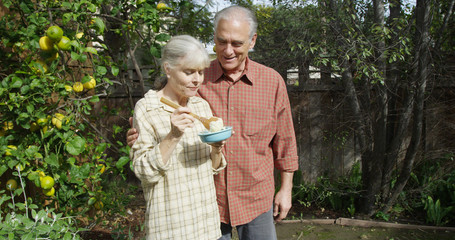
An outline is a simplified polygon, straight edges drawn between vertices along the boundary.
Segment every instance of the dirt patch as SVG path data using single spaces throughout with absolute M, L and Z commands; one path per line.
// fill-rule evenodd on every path
M 282 223 L 276 225 L 278 240 L 297 240 L 301 239 L 310 240 L 325 240 L 323 239 L 350 240 L 360 239 L 367 240 L 409 240 L 424 239 L 453 240 L 455 232 L 451 231 L 443 230 L 408 229 L 391 228 L 371 227 L 342 226 L 333 224 L 329 225 L 306 223 Z

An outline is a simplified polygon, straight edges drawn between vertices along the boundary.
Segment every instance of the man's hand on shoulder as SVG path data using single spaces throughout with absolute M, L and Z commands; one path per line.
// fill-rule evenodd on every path
M 131 127 L 127 132 L 126 139 L 128 146 L 132 147 L 134 143 L 137 139 L 138 137 L 138 133 L 136 129 L 134 128 L 133 127 L 133 118 L 131 117 L 130 116 L 129 121 Z

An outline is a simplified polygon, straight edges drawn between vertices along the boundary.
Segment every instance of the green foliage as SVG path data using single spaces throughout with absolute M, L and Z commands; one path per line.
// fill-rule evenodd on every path
M 451 212 L 453 208 L 452 206 L 448 207 L 442 207 L 439 199 L 438 199 L 434 202 L 432 197 L 428 195 L 427 199 L 423 200 L 422 200 L 424 204 L 424 210 L 426 210 L 426 218 L 427 222 L 432 223 L 438 226 L 443 225 L 447 223 L 447 221 L 443 221 L 444 218 Z
M 61 213 L 59 214 L 54 213 L 53 209 L 47 210 L 41 210 L 38 212 L 32 209 L 31 212 L 31 218 L 28 218 L 22 215 L 16 215 L 15 212 L 8 213 L 0 223 L 0 236 L 3 239 L 18 239 L 22 240 L 31 239 L 64 239 L 62 240 L 80 239 L 78 232 L 85 229 L 78 229 L 74 227 L 75 220 L 70 217 L 63 217 Z
M 330 179 L 326 177 L 319 177 L 316 183 L 309 184 L 305 184 L 301 182 L 294 183 L 293 196 L 293 201 L 298 203 L 306 207 L 315 206 L 319 208 L 325 208 L 344 212 L 349 216 L 353 216 L 356 212 L 356 199 L 360 198 L 361 180 L 361 175 L 359 162 L 353 165 L 353 166 L 350 172 L 347 176 L 334 179 Z M 301 172 L 297 171 L 295 174 L 294 181 L 299 181 L 301 178 Z
M 411 175 L 409 183 L 404 190 L 400 200 L 403 205 L 406 206 L 409 212 L 416 211 L 422 211 L 426 213 L 425 217 L 427 222 L 437 225 L 443 225 L 455 221 L 454 212 L 455 214 L 455 170 L 453 170 L 454 159 L 452 154 L 448 154 L 444 157 L 439 159 L 429 159 L 419 163 Z

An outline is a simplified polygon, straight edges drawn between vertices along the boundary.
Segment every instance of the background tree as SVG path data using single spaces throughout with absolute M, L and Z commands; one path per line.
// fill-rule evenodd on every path
M 392 0 L 387 2 L 354 0 L 343 1 L 335 0 L 322 0 L 312 3 L 301 1 L 276 1 L 280 5 L 275 8 L 257 7 L 257 18 L 268 24 L 259 24 L 259 40 L 252 55 L 257 61 L 265 63 L 277 69 L 286 77 L 285 70 L 298 66 L 300 72 L 308 71 L 309 65 L 341 74 L 340 82 L 344 90 L 344 105 L 349 108 L 357 142 L 361 152 L 362 179 L 363 187 L 359 209 L 370 216 L 379 211 L 387 212 L 396 201 L 398 195 L 406 184 L 416 161 L 420 156 L 425 98 L 427 82 L 434 82 L 437 71 L 443 71 L 443 64 L 437 64 L 440 60 L 429 56 L 442 51 L 441 59 L 447 60 L 449 49 L 453 49 L 453 32 L 445 27 L 454 23 L 452 11 L 453 0 L 436 3 L 432 1 L 418 0 L 415 8 L 398 0 Z M 439 29 L 440 34 L 432 33 L 431 29 Z M 438 20 L 432 21 L 432 14 Z M 290 57 L 285 61 L 282 56 Z

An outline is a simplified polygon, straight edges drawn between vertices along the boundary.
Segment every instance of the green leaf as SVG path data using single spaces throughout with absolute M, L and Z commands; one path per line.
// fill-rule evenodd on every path
M 153 45 L 150 49 L 150 53 L 153 55 L 151 56 L 158 57 L 159 59 L 160 55 L 160 51 L 154 46 Z
M 156 39 L 156 41 L 166 42 L 172 37 L 168 34 L 163 33 L 159 34 L 158 34 L 155 39 Z
M 47 163 L 52 166 L 58 167 L 59 166 L 58 159 L 57 155 L 54 153 L 53 153 L 49 155 L 43 160 Z
M 93 96 L 89 101 L 90 102 L 95 103 L 99 102 L 99 96 L 95 96 L 97 95 Z
M 8 169 L 8 167 L 4 165 L 1 165 L 0 168 L 0 176 L 2 176 L 4 172 Z
M 111 74 L 112 72 L 113 76 L 117 76 L 119 72 L 119 68 L 116 66 L 111 66 Z
M 105 27 L 105 25 L 103 21 L 101 20 L 103 19 L 98 18 L 94 18 L 93 20 L 93 24 L 95 28 L 99 34 L 103 34 Z
M 107 72 L 107 68 L 104 66 L 97 66 L 96 69 L 97 74 L 101 75 L 105 75 Z
M 96 12 L 96 6 L 93 4 L 88 4 L 87 8 L 89 8 L 87 9 L 93 13 Z
M 20 88 L 22 85 L 22 80 L 18 77 L 13 77 L 12 80 L 11 88 Z
M 92 47 L 86 47 L 85 50 L 85 52 L 90 52 L 88 53 L 96 54 L 97 56 L 98 53 L 96 49 Z
M 130 160 L 129 157 L 125 156 L 121 157 L 120 157 L 118 161 L 115 163 L 117 164 L 115 164 L 118 169 L 122 169 L 124 165 L 126 165 L 129 161 Z
M 65 147 L 66 151 L 71 154 L 74 155 L 78 155 L 85 150 L 85 144 L 86 142 L 84 138 L 77 136 L 73 138 L 65 145 Z
M 85 75 L 81 80 L 81 84 L 82 82 L 83 84 L 89 82 L 91 78 L 90 77 L 89 75 Z

